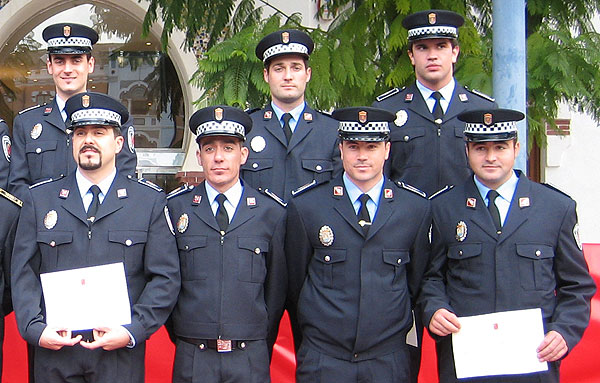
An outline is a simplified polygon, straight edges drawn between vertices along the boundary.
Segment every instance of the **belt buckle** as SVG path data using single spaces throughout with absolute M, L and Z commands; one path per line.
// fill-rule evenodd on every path
M 231 352 L 232 350 L 232 342 L 231 340 L 217 339 L 216 342 L 217 348 L 217 352 Z

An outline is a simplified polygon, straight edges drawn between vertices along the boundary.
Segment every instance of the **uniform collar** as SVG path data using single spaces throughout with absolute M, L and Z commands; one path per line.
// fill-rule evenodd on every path
M 233 186 L 223 193 L 234 208 L 235 209 L 239 203 L 243 192 L 243 188 L 241 183 L 239 179 Z M 208 181 L 203 184 L 205 184 L 206 192 L 210 205 L 213 204 L 218 194 L 221 194 L 217 190 L 212 187 Z
M 306 102 L 303 102 L 289 112 L 292 116 L 294 122 L 300 121 L 300 116 L 301 114 L 304 110 L 306 106 Z M 271 102 L 271 106 L 276 115 L 278 119 L 278 121 L 281 121 L 281 117 L 285 112 L 281 109 L 274 104 L 276 103 Z
M 512 201 L 513 196 L 516 190 L 519 179 L 513 170 L 511 177 L 503 184 L 496 190 L 500 196 L 500 197 L 509 202 Z M 478 180 L 474 174 L 473 178 L 476 186 L 483 200 L 485 201 L 488 193 L 491 189 L 486 186 Z
M 79 192 L 82 198 L 86 195 L 90 187 L 94 184 L 83 175 L 78 168 L 75 175 Z M 103 196 L 106 196 L 116 176 L 116 168 L 113 168 L 113 171 L 104 179 L 97 184 L 100 189 Z
M 450 82 L 445 86 L 438 91 L 442 94 L 443 99 L 447 102 L 451 100 L 454 90 L 456 83 L 454 78 L 452 77 Z M 428 100 L 431 96 L 434 91 L 428 88 L 422 84 L 417 80 L 416 85 L 422 95 L 424 100 Z
M 345 171 L 343 175 L 343 180 L 345 188 L 352 203 L 354 204 L 363 193 L 358 186 L 357 186 L 350 180 Z M 378 206 L 384 181 L 383 174 L 381 179 L 368 191 L 364 194 L 368 194 L 371 200 Z

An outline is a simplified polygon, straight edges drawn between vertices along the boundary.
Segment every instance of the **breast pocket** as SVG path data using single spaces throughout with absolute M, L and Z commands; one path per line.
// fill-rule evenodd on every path
M 385 265 L 385 272 L 383 277 L 385 290 L 402 290 L 407 288 L 406 265 L 410 264 L 410 256 L 408 251 L 400 250 L 383 250 L 383 261 Z
M 393 134 L 391 145 L 392 145 L 393 161 L 394 168 L 399 169 L 411 167 L 418 167 L 423 166 L 425 159 L 425 128 L 421 127 L 413 127 L 409 128 L 401 128 Z
M 339 288 L 345 284 L 345 273 L 346 249 L 327 249 L 315 249 L 313 256 L 313 260 L 310 265 L 311 278 L 315 283 L 327 288 Z
M 242 178 L 249 183 L 253 188 L 260 189 L 268 188 L 271 184 L 272 177 L 273 159 L 263 159 L 255 158 L 253 159 L 248 159 L 246 163 L 242 167 Z
M 109 245 L 114 254 L 121 254 L 125 267 L 126 275 L 134 275 L 143 271 L 144 248 L 147 241 L 147 231 L 131 231 L 109 231 Z
M 481 286 L 481 277 L 482 273 L 476 271 L 482 271 L 483 267 L 481 257 L 482 251 L 482 247 L 481 243 L 461 243 L 449 247 L 447 251 L 448 265 L 448 278 L 457 281 L 461 285 L 472 288 L 477 288 Z
M 312 179 L 308 179 L 302 180 L 306 183 L 310 183 L 313 179 L 317 181 L 318 184 L 325 182 L 331 179 L 333 170 L 333 163 L 331 160 L 321 159 L 302 159 L 302 167 L 306 172 L 312 176 Z
M 554 261 L 554 249 L 550 246 L 546 245 L 526 244 L 516 244 L 518 259 L 519 275 L 522 288 L 525 290 L 549 290 L 555 288 L 555 280 L 553 271 Z
M 239 237 L 238 240 L 239 255 L 238 260 L 238 279 L 243 282 L 262 283 L 265 281 L 267 270 L 265 256 L 269 249 L 269 241 L 263 238 L 257 237 Z
M 448 152 L 450 156 L 449 160 L 457 166 L 468 168 L 468 164 L 465 150 L 464 133 L 464 126 L 459 127 L 455 127 L 453 133 L 450 138 L 451 142 L 447 143 L 448 148 L 453 148 L 453 150 Z
M 182 280 L 201 280 L 207 278 L 208 262 L 208 254 L 203 250 L 207 244 L 207 236 L 177 236 L 177 243 L 179 252 Z
M 73 256 L 67 251 L 65 251 L 65 245 L 72 243 L 73 237 L 73 232 L 52 231 L 48 232 L 37 232 L 37 241 L 41 254 L 41 260 L 40 273 L 54 271 L 61 267 L 69 267 L 69 256 Z M 59 249 L 61 258 L 59 261 Z
M 42 178 L 47 178 L 56 176 L 53 172 L 53 170 L 56 165 L 55 161 L 61 160 L 56 156 L 58 141 L 33 141 L 31 142 L 27 142 L 25 148 L 29 170 L 32 180 L 36 181 Z

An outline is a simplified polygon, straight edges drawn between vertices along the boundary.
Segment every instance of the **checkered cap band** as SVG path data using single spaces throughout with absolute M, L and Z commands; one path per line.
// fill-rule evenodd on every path
M 506 122 L 501 122 L 494 124 L 490 126 L 484 124 L 478 123 L 466 123 L 464 133 L 469 134 L 474 134 L 511 133 L 517 131 L 517 126 L 515 121 L 510 121 Z
M 72 37 L 68 38 L 60 37 L 59 38 L 55 38 L 47 40 L 48 48 L 65 47 L 87 47 L 92 48 L 92 43 L 90 39 L 83 37 Z
M 425 27 L 421 27 L 408 30 L 408 38 L 411 39 L 418 38 L 422 36 L 437 35 L 448 36 L 456 38 L 458 37 L 458 32 L 456 27 L 450 26 L 429 26 Z
M 113 111 L 105 109 L 83 109 L 73 112 L 71 118 L 72 123 L 76 123 L 81 121 L 94 120 L 103 120 L 116 123 L 120 126 L 121 124 L 121 115 Z
M 239 123 L 232 121 L 224 121 L 220 122 L 214 121 L 209 121 L 199 125 L 196 130 L 196 135 L 199 136 L 205 134 L 210 134 L 221 133 L 229 135 L 238 135 L 245 138 L 245 129 L 243 125 Z
M 278 44 L 271 47 L 264 52 L 263 57 L 263 61 L 265 61 L 272 56 L 280 54 L 293 53 L 308 55 L 308 47 L 302 44 L 296 43 L 291 43 L 287 44 Z
M 339 121 L 339 132 L 346 133 L 380 133 L 389 134 L 390 130 L 389 128 L 389 124 L 387 121 L 379 122 L 369 122 L 364 125 L 358 122 L 348 121 Z

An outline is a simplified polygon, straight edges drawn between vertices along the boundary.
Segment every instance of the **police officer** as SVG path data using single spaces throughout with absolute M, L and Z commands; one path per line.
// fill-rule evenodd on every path
M 129 117 L 125 107 L 107 95 L 87 92 L 70 97 L 66 104 L 66 111 L 70 118 L 69 127 L 73 132 L 72 149 L 78 165 L 77 170 L 58 180 L 49 180 L 33 186 L 29 189 L 18 225 L 12 263 L 13 304 L 20 333 L 28 343 L 35 346 L 35 379 L 37 383 L 74 381 L 87 382 L 144 382 L 145 342 L 166 320 L 175 303 L 180 285 L 179 264 L 164 193 L 154 185 L 117 172 L 115 165 L 117 153 L 124 148 L 120 124 Z M 40 274 L 122 262 L 126 276 L 131 312 L 131 323 L 121 326 L 98 327 L 92 330 L 71 333 L 73 329 L 48 326 L 45 319 L 46 311 L 40 279 Z M 71 302 L 82 310 L 95 302 Z
M 383 167 L 390 149 L 388 124 L 395 118 L 391 112 L 367 107 L 334 110 L 333 117 L 339 120 L 340 147 L 344 173 L 331 181 L 293 199 L 289 204 L 286 243 L 291 301 L 296 304 L 303 337 L 297 357 L 297 382 L 406 382 L 410 374 L 409 350 L 405 340 L 413 321 L 411 311 L 429 254 L 430 203 L 414 188 L 402 183 L 396 184 L 384 178 Z
M 471 380 L 477 382 L 559 382 L 559 362 L 578 342 L 588 324 L 590 312 L 590 301 L 595 291 L 594 283 L 589 274 L 579 238 L 575 201 L 558 190 L 532 182 L 513 166 L 519 151 L 516 122 L 525 117 L 518 111 L 499 109 L 485 109 L 462 113 L 458 118 L 466 123 L 464 133 L 467 144 L 468 162 L 475 175 L 464 182 L 433 199 L 432 260 L 425 277 L 419 302 L 423 309 L 425 323 L 438 340 L 439 377 L 441 382 L 456 382 L 451 336 L 460 330 L 460 317 L 521 309 L 541 308 L 546 333 L 543 341 L 535 351 L 540 361 L 550 362 L 548 371 L 524 375 L 490 377 Z
M 93 44 L 98 41 L 98 34 L 92 29 L 86 26 L 70 23 L 51 25 L 45 28 L 42 35 L 48 46 L 47 70 L 52 76 L 55 86 L 56 95 L 51 103 L 26 109 L 20 112 L 14 120 L 13 129 L 14 144 L 10 168 L 9 191 L 23 199 L 28 186 L 49 178 L 57 178 L 75 171 L 76 166 L 71 153 L 71 144 L 70 131 L 65 124 L 66 117 L 65 103 L 71 96 L 85 91 L 89 74 L 94 71 L 95 60 L 91 53 Z M 117 167 L 122 174 L 134 174 L 137 162 L 134 147 L 134 130 L 131 119 L 122 125 L 122 135 L 126 138 L 124 147 L 117 159 Z
M 0 119 L 0 137 L 2 148 L 2 155 L 0 155 L 0 188 L 7 190 L 9 170 L 11 150 L 11 139 L 10 139 L 8 127 L 4 120 Z
M 176 338 L 176 353 L 173 372 L 173 382 L 269 382 L 269 353 L 277 335 L 276 330 L 282 314 L 287 282 L 283 246 L 286 213 L 280 204 L 243 183 L 239 180 L 240 166 L 247 160 L 248 150 L 243 144 L 245 137 L 252 127 L 252 121 L 245 112 L 229 106 L 213 106 L 196 111 L 190 119 L 190 128 L 197 138 L 199 148 L 196 154 L 199 164 L 203 167 L 206 180 L 196 187 L 185 185 L 170 194 L 168 204 L 173 218 L 182 270 L 182 289 L 172 316 L 173 327 Z
M 311 77 L 311 70 L 308 61 L 314 46 L 312 39 L 304 32 L 297 30 L 281 30 L 265 36 L 256 47 L 256 56 L 264 62 L 264 80 L 268 83 L 271 95 L 271 103 L 261 110 L 251 113 L 253 128 L 247 138 L 249 153 L 248 161 L 242 167 L 242 178 L 251 186 L 263 192 L 274 195 L 282 201 L 288 201 L 293 195 L 313 186 L 327 181 L 341 170 L 337 147 L 336 122 L 329 117 L 310 108 L 305 101 L 305 88 Z
M 390 159 L 386 165 L 386 173 L 394 180 L 402 180 L 424 191 L 427 195 L 431 195 L 447 185 L 458 183 L 465 179 L 470 173 L 464 152 L 463 133 L 463 125 L 455 118 L 460 112 L 480 108 L 496 108 L 495 102 L 487 96 L 462 86 L 453 78 L 453 69 L 459 55 L 458 28 L 463 25 L 463 17 L 453 12 L 444 10 L 428 10 L 408 15 L 401 24 L 408 30 L 408 55 L 415 70 L 416 82 L 407 88 L 393 89 L 377 97 L 376 101 L 373 105 L 395 113 L 396 117 L 391 129 L 391 150 Z

